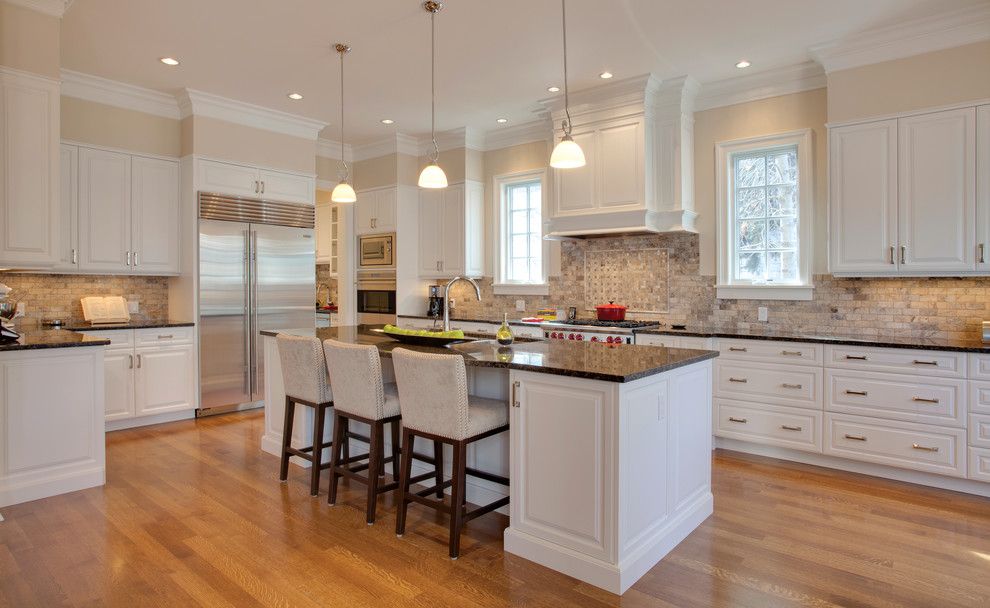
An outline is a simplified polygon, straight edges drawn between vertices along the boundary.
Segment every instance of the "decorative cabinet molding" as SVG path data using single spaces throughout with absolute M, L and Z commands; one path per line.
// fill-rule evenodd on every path
M 419 246 L 418 259 L 419 277 L 424 278 L 445 278 L 459 275 L 476 277 L 483 275 L 484 217 L 484 185 L 478 182 L 468 181 L 437 190 L 421 189 L 419 195 Z
M 375 234 L 392 232 L 396 231 L 396 203 L 398 194 L 396 185 L 388 187 L 364 190 L 357 193 L 357 200 L 354 204 L 355 218 L 355 234 L 360 235 Z
M 316 182 L 313 176 L 303 175 L 208 159 L 198 158 L 197 163 L 199 191 L 265 200 L 314 205 L 315 201 Z

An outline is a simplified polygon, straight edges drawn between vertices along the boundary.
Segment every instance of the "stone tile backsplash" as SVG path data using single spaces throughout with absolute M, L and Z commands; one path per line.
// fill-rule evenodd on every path
M 168 317 L 168 298 L 167 277 L 149 277 L 92 275 L 0 273 L 0 283 L 6 284 L 13 290 L 10 295 L 12 300 L 25 303 L 25 318 L 17 320 L 19 324 L 34 325 L 45 319 L 81 320 L 83 316 L 80 299 L 87 296 L 121 295 L 128 299 L 137 298 L 141 312 L 131 317 L 138 319 L 159 319 Z
M 338 284 L 337 279 L 332 277 L 331 264 L 316 264 L 316 271 L 317 291 L 315 300 L 322 304 L 326 304 L 327 293 L 325 289 L 320 286 L 326 284 L 329 288 L 331 302 L 337 303 Z
M 516 318 L 515 300 L 524 299 L 528 315 L 543 307 L 565 308 L 576 305 L 580 316 L 594 316 L 593 306 L 605 297 L 585 284 L 585 260 L 588 252 L 612 251 L 615 268 L 624 269 L 621 283 L 616 284 L 614 300 L 627 305 L 641 294 L 646 305 L 662 313 L 629 313 L 630 318 L 660 320 L 668 324 L 685 323 L 747 328 L 764 327 L 774 330 L 807 333 L 835 332 L 868 336 L 895 335 L 910 337 L 968 338 L 980 335 L 982 321 L 990 318 L 990 278 L 840 278 L 829 275 L 815 275 L 814 299 L 805 301 L 715 299 L 715 277 L 699 275 L 698 235 L 683 233 L 592 239 L 562 243 L 561 276 L 550 278 L 549 297 L 495 296 L 490 278 L 482 282 L 482 302 L 478 302 L 467 284 L 456 285 L 452 291 L 457 303 L 455 317 L 499 319 L 504 312 Z M 651 265 L 640 263 L 643 250 L 662 250 L 666 256 L 653 256 Z M 767 306 L 769 323 L 757 321 L 757 308 Z

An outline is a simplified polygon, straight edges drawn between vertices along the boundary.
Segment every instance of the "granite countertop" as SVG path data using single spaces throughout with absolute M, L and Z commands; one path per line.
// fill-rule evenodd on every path
M 497 325 L 501 325 L 502 320 L 481 319 L 461 318 L 455 318 L 450 318 L 451 323 L 457 322 L 474 323 L 481 323 Z M 426 315 L 398 315 L 397 318 L 400 319 L 404 318 L 419 319 L 434 320 L 434 317 Z M 539 326 L 535 323 L 523 322 L 519 320 L 509 320 L 509 325 L 516 326 Z M 438 319 L 438 323 L 442 323 L 442 316 Z
M 101 346 L 110 345 L 110 340 L 83 335 L 79 333 L 57 329 L 36 329 L 20 331 L 20 338 L 14 342 L 0 342 L 0 352 L 41 349 L 75 347 Z
M 196 324 L 193 322 L 180 322 L 167 320 L 143 319 L 145 320 L 136 319 L 125 323 L 92 325 L 88 322 L 80 320 L 74 320 L 66 323 L 63 329 L 70 331 L 114 330 L 133 329 L 166 328 L 171 327 L 190 327 Z
M 421 352 L 462 355 L 467 366 L 511 369 L 616 382 L 628 382 L 717 357 L 718 353 L 714 351 L 679 349 L 649 346 L 633 348 L 623 345 L 610 345 L 599 343 L 564 341 L 519 341 L 508 347 L 501 347 L 493 340 L 479 340 L 453 345 L 447 348 L 422 347 L 402 344 L 376 331 L 383 325 L 363 325 L 322 328 L 286 329 L 285 334 L 315 336 L 322 340 L 331 338 L 354 344 L 375 345 L 383 357 L 390 357 L 394 348 L 407 348 Z M 261 331 L 266 336 L 277 336 L 278 331 Z

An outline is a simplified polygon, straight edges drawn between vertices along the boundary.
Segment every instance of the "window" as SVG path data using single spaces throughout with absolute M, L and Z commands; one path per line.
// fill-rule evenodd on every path
M 495 287 L 495 293 L 545 295 L 547 291 L 547 273 L 546 269 L 547 247 L 542 235 L 543 185 L 543 170 L 495 177 L 495 190 L 497 194 L 498 227 L 499 235 L 498 275 Z
M 804 300 L 811 298 L 810 264 L 812 231 L 811 131 L 805 131 L 718 144 L 719 265 L 717 290 L 719 298 Z

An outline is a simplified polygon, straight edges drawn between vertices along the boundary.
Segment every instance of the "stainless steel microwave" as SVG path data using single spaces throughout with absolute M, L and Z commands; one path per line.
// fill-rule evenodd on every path
M 360 269 L 383 268 L 394 267 L 394 245 L 395 235 L 393 233 L 364 236 L 360 237 L 359 242 L 359 261 L 358 266 Z

